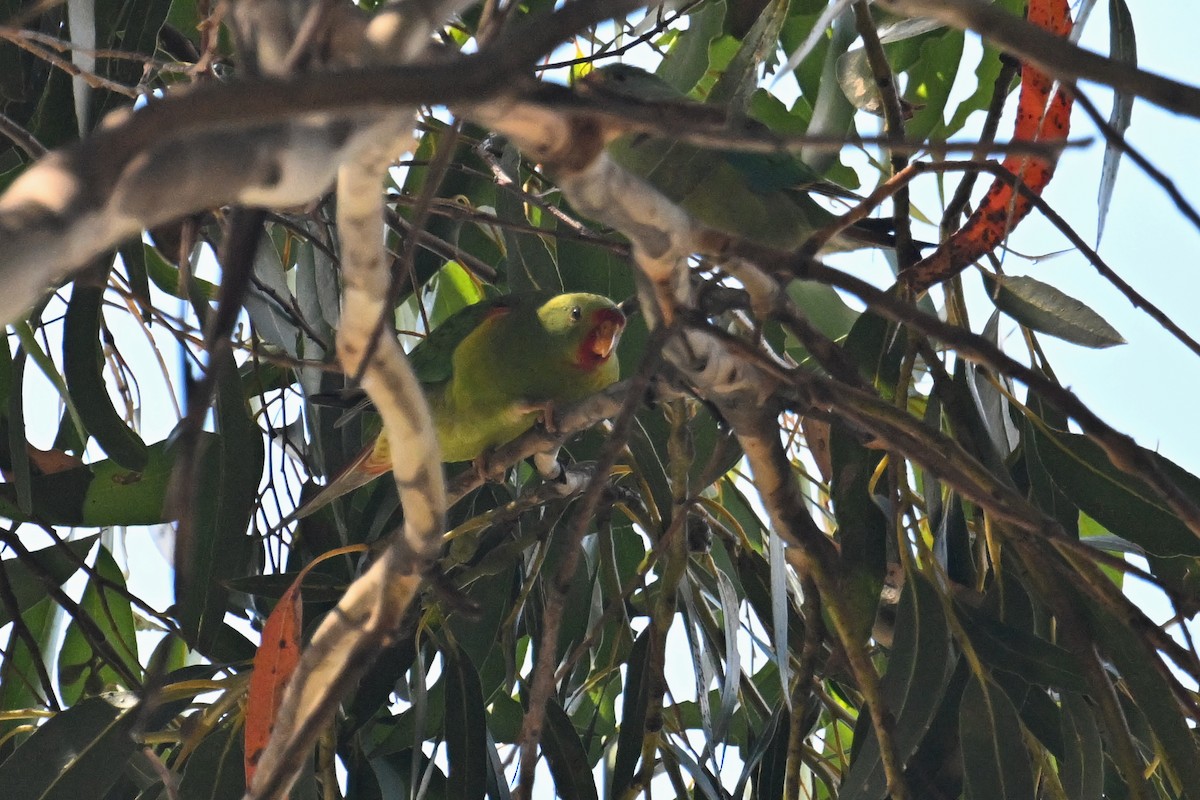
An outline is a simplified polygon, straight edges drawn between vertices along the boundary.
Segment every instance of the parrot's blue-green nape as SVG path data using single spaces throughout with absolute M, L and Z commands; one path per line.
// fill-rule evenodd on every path
M 778 249 L 792 251 L 803 245 L 813 233 L 835 221 L 835 215 L 808 196 L 812 193 L 857 200 L 851 191 L 825 180 L 803 162 L 786 154 L 765 154 L 703 149 L 686 143 L 646 134 L 630 134 L 617 138 L 607 150 L 616 162 L 645 180 L 707 227 Z M 654 74 L 629 64 L 612 64 L 592 71 L 578 81 L 577 88 L 585 93 L 650 103 L 696 103 Z M 866 220 L 839 233 L 826 245 L 825 250 L 851 250 L 866 247 L 891 247 L 895 245 L 886 220 Z M 750 119 L 741 121 L 752 129 L 762 124 Z

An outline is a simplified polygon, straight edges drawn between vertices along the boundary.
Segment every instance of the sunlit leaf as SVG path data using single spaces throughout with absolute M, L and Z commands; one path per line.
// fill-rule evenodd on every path
M 107 548 L 101 546 L 98 550 L 92 574 L 80 600 L 79 609 L 88 619 L 87 627 L 78 619 L 71 620 L 59 651 L 58 666 L 58 681 L 63 699 L 69 704 L 78 703 L 84 696 L 120 689 L 134 689 L 126 675 L 137 681 L 141 674 L 132 608 L 121 571 Z M 102 643 L 108 647 L 103 651 L 98 647 Z M 114 657 L 119 663 L 111 663 Z

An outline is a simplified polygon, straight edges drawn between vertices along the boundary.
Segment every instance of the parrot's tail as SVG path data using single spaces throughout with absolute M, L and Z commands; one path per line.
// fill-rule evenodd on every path
M 894 249 L 897 243 L 891 218 L 879 217 L 861 220 L 842 231 L 834 240 L 832 249 L 852 250 L 867 247 Z M 914 239 L 911 244 L 919 260 L 922 250 L 934 248 L 935 244 Z

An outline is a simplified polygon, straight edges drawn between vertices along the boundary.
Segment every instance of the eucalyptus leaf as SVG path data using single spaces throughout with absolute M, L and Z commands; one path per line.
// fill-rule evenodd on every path
M 1034 777 L 1015 710 L 1005 694 L 974 677 L 964 692 L 960 708 L 960 726 L 967 800 L 1025 800 L 1036 796 Z
M 1110 57 L 1116 62 L 1132 67 L 1137 67 L 1137 44 L 1133 20 L 1125 0 L 1109 0 Z M 1119 143 L 1107 136 L 1097 200 L 1098 205 L 1097 246 L 1102 238 L 1108 213 L 1123 152 Z M 1118 136 L 1123 136 L 1131 124 L 1134 94 L 1115 88 L 1112 107 L 1108 123 Z
M 997 307 L 1025 326 L 1070 342 L 1097 349 L 1124 344 L 1125 340 L 1113 327 L 1098 314 L 1078 300 L 1045 283 L 1026 276 L 997 276 L 984 272 L 983 277 L 988 293 Z
M 121 775 L 123 765 L 132 757 L 138 745 L 132 735 L 139 721 L 137 698 L 132 694 L 118 693 L 88 699 L 56 715 L 44 724 L 0 766 L 0 783 L 8 800 L 101 800 Z

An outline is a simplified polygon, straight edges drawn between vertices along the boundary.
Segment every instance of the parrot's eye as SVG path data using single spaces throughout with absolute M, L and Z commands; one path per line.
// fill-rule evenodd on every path
M 578 306 L 574 306 L 571 310 L 570 314 L 573 321 L 577 321 L 581 319 L 582 313 L 582 309 Z

